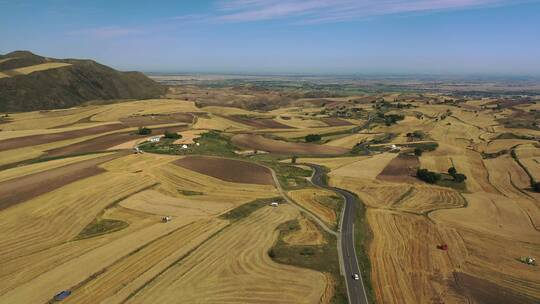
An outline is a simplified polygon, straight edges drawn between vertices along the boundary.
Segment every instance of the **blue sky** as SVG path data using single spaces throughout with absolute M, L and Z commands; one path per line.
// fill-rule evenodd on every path
M 238 72 L 249 73 L 406 74 L 410 73 L 439 74 L 540 75 L 540 1 L 498 0 L 226 0 L 204 1 L 101 1 L 51 0 L 33 1 L 0 0 L 0 53 L 23 49 L 47 56 L 61 58 L 90 58 L 123 70 L 178 72 Z

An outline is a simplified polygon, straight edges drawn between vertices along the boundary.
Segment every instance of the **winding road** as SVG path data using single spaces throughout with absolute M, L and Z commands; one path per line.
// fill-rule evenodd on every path
M 341 220 L 339 233 L 341 238 L 339 243 L 342 260 L 344 275 L 346 282 L 349 303 L 354 304 L 368 304 L 368 300 L 359 265 L 354 245 L 354 221 L 357 205 L 360 203 L 352 193 L 343 189 L 327 186 L 323 180 L 324 172 L 323 167 L 313 164 L 306 164 L 314 169 L 314 173 L 312 177 L 312 183 L 318 186 L 338 193 L 344 197 L 345 203 L 343 214 Z M 360 280 L 354 280 L 353 275 L 359 273 Z

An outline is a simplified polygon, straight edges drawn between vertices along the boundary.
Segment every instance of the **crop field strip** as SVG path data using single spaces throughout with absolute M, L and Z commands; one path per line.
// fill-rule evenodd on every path
M 324 293 L 326 281 L 324 275 L 315 271 L 277 264 L 271 260 L 267 253 L 277 237 L 276 229 L 277 225 L 293 218 L 297 211 L 291 206 L 283 205 L 277 209 L 269 207 L 262 208 L 236 224 L 227 228 L 201 246 L 178 264 L 170 268 L 145 288 L 131 298 L 127 303 L 143 303 L 149 300 L 156 301 L 169 301 L 179 298 L 187 302 L 197 302 L 200 298 L 208 302 L 233 303 L 259 302 L 270 303 L 309 303 L 318 302 Z M 250 235 L 250 238 L 238 238 L 238 235 Z

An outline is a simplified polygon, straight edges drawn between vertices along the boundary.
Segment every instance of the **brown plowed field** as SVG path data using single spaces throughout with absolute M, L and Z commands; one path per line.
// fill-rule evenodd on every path
M 260 150 L 278 154 L 294 154 L 315 155 L 319 154 L 324 155 L 337 155 L 346 153 L 350 150 L 345 148 L 303 143 L 296 143 L 288 142 L 266 138 L 260 135 L 248 134 L 239 134 L 232 137 L 232 143 L 242 148 L 243 148 Z
M 232 116 L 227 116 L 226 118 L 239 123 L 258 128 L 267 129 L 292 129 L 293 127 L 283 124 L 272 119 L 263 118 L 259 119 L 255 118 L 248 118 L 240 116 L 230 115 Z
M 2 151 L 48 143 L 51 142 L 64 140 L 76 138 L 91 135 L 112 131 L 122 129 L 127 127 L 122 124 L 118 123 L 116 124 L 110 124 L 93 127 L 84 129 L 74 130 L 63 132 L 27 136 L 15 138 L 8 139 L 0 141 L 0 151 Z
M 98 165 L 121 156 L 125 155 L 125 153 L 117 153 L 72 164 L 53 169 L 24 176 L 6 181 L 0 183 L 0 210 L 5 209 L 16 204 L 20 203 L 42 194 L 61 187 L 72 182 L 104 172 L 105 170 L 98 167 Z
M 111 147 L 118 145 L 122 143 L 131 141 L 138 138 L 139 136 L 133 134 L 133 130 L 132 131 L 124 132 L 109 134 L 94 138 L 74 144 L 46 151 L 48 157 L 52 157 L 66 155 L 86 153 L 106 150 Z M 183 126 L 176 126 L 156 128 L 152 130 L 155 135 L 163 134 L 165 130 L 176 132 L 186 130 L 186 126 L 182 125 Z
M 231 182 L 268 185 L 273 185 L 273 179 L 270 170 L 262 166 L 253 163 L 230 159 L 199 156 L 189 156 L 173 162 L 177 165 L 190 170 L 217 178 L 223 180 Z
M 130 127 L 137 127 L 155 125 L 163 124 L 184 123 L 192 123 L 195 115 L 188 113 L 167 114 L 155 115 L 132 116 L 125 118 L 121 118 L 120 121 L 124 124 Z
M 377 177 L 377 179 L 385 181 L 394 182 L 402 182 L 417 183 L 418 181 L 414 176 L 417 168 L 420 167 L 420 163 L 418 157 L 404 154 L 400 154 L 389 163 Z
M 332 117 L 328 117 L 326 118 L 321 118 L 321 120 L 329 126 L 343 126 L 352 125 L 351 123 L 345 120 L 343 120 L 339 118 Z

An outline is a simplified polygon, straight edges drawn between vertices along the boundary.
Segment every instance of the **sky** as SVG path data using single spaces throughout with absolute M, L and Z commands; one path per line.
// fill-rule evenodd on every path
M 57 58 L 89 58 L 122 70 L 138 70 L 146 72 L 193 73 L 322 74 L 384 74 L 531 75 L 540 76 L 540 0 L 252 0 L 174 1 L 170 0 L 152 1 L 99 0 L 89 1 L 67 0 L 0 0 L 0 54 L 18 50 L 29 50 L 37 54 Z

